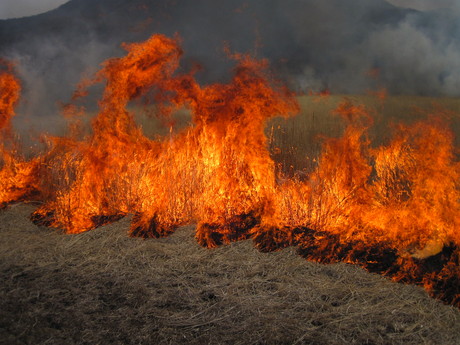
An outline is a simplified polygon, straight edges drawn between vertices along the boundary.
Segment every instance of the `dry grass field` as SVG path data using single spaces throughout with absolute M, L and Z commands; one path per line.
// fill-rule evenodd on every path
M 214 249 L 201 248 L 194 239 L 194 226 L 180 228 L 168 238 L 149 240 L 127 237 L 130 218 L 79 235 L 64 235 L 56 230 L 34 225 L 28 218 L 36 206 L 31 204 L 15 204 L 0 212 L 0 344 L 296 344 L 458 344 L 460 340 L 460 310 L 433 299 L 420 287 L 398 284 L 354 266 L 345 264 L 322 265 L 304 260 L 291 248 L 271 253 L 259 253 L 249 239 Z M 330 112 L 343 97 L 336 96 L 320 99 L 305 96 L 301 98 L 302 114 L 290 120 L 276 119 L 266 126 L 272 150 L 281 149 L 273 155 L 278 161 L 297 170 L 311 168 L 320 149 L 321 135 L 338 136 L 344 124 Z M 351 97 L 379 110 L 372 135 L 376 142 L 386 140 L 386 124 L 393 120 L 411 121 L 418 117 L 415 106 L 425 109 L 436 109 L 436 103 L 460 114 L 460 100 L 407 97 L 389 97 L 382 105 L 372 96 Z M 457 133 L 458 118 L 451 116 L 452 127 Z M 188 121 L 186 114 L 181 114 L 177 120 L 182 124 Z M 144 124 L 145 131 L 155 131 L 155 125 Z
M 182 228 L 168 238 L 156 240 L 133 239 L 126 236 L 129 224 L 126 220 L 78 235 L 63 235 L 47 228 L 36 227 L 27 218 L 35 207 L 17 203 L 0 215 L 0 344 L 15 344 L 457 344 L 460 337 L 460 311 L 430 298 L 422 288 L 397 284 L 353 266 L 344 264 L 324 265 L 308 262 L 298 256 L 292 248 L 272 253 L 259 253 L 248 240 L 211 250 L 198 246 L 193 237 L 193 227 Z

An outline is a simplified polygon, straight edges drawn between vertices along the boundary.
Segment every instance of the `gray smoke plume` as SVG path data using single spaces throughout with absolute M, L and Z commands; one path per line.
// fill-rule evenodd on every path
M 250 53 L 259 58 L 267 58 L 276 75 L 297 91 L 329 89 L 334 93 L 358 93 L 382 87 L 395 94 L 403 94 L 460 96 L 460 7 L 424 12 L 396 7 L 383 0 L 159 0 L 72 0 L 55 10 L 41 15 L 26 18 L 0 21 L 0 56 L 15 60 L 24 86 L 24 100 L 21 111 L 34 119 L 52 117 L 59 111 L 57 102 L 68 100 L 82 75 L 93 73 L 106 58 L 123 54 L 120 43 L 144 40 L 154 33 L 163 33 L 171 36 L 178 34 L 181 38 L 184 51 L 184 70 L 196 62 L 204 67 L 197 77 L 202 83 L 228 80 L 234 63 L 227 58 L 223 48 L 226 43 L 233 51 Z

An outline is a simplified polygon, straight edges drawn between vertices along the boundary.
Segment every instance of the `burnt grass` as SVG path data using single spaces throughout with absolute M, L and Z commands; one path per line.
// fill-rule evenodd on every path
M 195 226 L 179 228 L 167 238 L 153 239 L 132 238 L 128 236 L 130 217 L 82 234 L 64 235 L 58 231 L 35 225 L 28 219 L 35 206 L 17 203 L 0 213 L 0 344 L 296 344 L 458 344 L 460 340 L 460 310 L 432 298 L 420 287 L 393 282 L 379 275 L 369 273 L 356 266 L 340 263 L 327 265 L 308 261 L 300 257 L 293 248 L 267 253 L 258 252 L 250 239 L 211 249 L 202 248 L 194 238 Z
M 396 281 L 424 286 L 430 295 L 441 300 L 446 303 L 460 308 L 460 248 L 452 243 L 444 246 L 438 254 L 421 259 L 414 258 L 409 255 L 398 255 L 398 251 L 388 243 L 369 244 L 359 240 L 348 240 L 343 238 L 338 234 L 334 234 L 324 231 L 317 231 L 304 227 L 296 228 L 270 228 L 257 231 L 253 237 L 255 247 L 264 252 L 268 252 L 293 245 L 297 247 L 297 253 L 308 260 L 328 264 L 341 262 L 352 263 L 361 267 L 369 272 L 381 274 Z

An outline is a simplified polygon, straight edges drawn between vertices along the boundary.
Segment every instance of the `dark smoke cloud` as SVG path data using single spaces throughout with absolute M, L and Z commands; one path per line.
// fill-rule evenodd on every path
M 232 62 L 227 59 L 223 49 L 225 41 L 234 51 L 254 53 L 258 57 L 268 58 L 275 72 L 294 89 L 304 91 L 328 88 L 335 93 L 357 93 L 385 86 L 390 93 L 460 96 L 460 11 L 452 9 L 423 12 L 396 7 L 383 0 L 148 0 L 73 0 L 58 9 L 42 15 L 21 19 L 0 21 L 0 55 L 17 61 L 20 74 L 24 82 L 25 92 L 23 111 L 41 119 L 54 116 L 58 109 L 55 102 L 68 100 L 74 88 L 84 73 L 94 72 L 105 58 L 122 55 L 121 42 L 143 40 L 155 32 L 170 35 L 179 34 L 185 52 L 184 61 L 186 68 L 196 62 L 202 64 L 203 68 L 198 77 L 203 82 L 225 81 L 229 78 Z M 379 70 L 378 80 L 369 76 L 370 70 Z

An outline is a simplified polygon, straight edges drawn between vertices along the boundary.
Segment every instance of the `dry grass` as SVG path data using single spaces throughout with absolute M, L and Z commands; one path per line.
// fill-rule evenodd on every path
M 211 250 L 199 247 L 194 239 L 194 227 L 181 228 L 169 238 L 154 240 L 133 239 L 126 236 L 129 225 L 129 219 L 79 235 L 62 235 L 50 229 L 36 227 L 27 218 L 35 207 L 18 203 L 0 214 L 0 344 L 279 344 L 457 344 L 460 337 L 460 311 L 430 298 L 421 288 L 393 283 L 381 277 L 346 264 L 322 265 L 305 261 L 291 249 L 265 254 L 256 251 L 249 240 Z
M 388 141 L 391 137 L 391 124 L 398 123 L 412 123 L 418 120 L 426 119 L 427 115 L 444 113 L 445 117 L 454 133 L 460 133 L 460 98 L 436 98 L 412 96 L 390 96 L 382 100 L 370 95 L 357 95 L 353 96 L 337 95 L 332 95 L 327 97 L 303 96 L 298 98 L 302 110 L 299 115 L 290 119 L 275 118 L 267 125 L 267 134 L 270 140 L 270 148 L 276 161 L 283 164 L 283 171 L 288 174 L 297 171 L 311 171 L 316 165 L 316 159 L 321 152 L 323 139 L 327 137 L 337 137 L 341 135 L 345 127 L 345 122 L 333 112 L 341 102 L 347 99 L 358 105 L 362 104 L 366 106 L 374 120 L 374 124 L 369 130 L 369 135 L 374 145 L 379 145 Z M 460 136 L 456 136 L 455 144 L 460 147 Z

